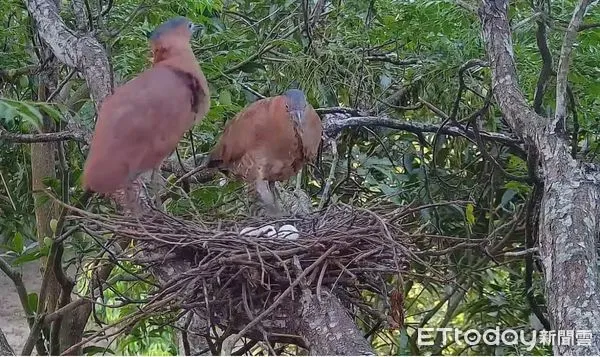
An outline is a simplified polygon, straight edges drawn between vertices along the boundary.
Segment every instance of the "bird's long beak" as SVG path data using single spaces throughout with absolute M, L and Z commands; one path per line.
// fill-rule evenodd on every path
M 290 114 L 293 120 L 297 127 L 301 127 L 304 120 L 304 110 L 299 110 L 295 111 L 291 111 Z

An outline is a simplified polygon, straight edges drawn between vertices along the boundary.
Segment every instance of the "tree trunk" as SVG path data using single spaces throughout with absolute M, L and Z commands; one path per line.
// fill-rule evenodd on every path
M 483 27 L 483 33 L 492 70 L 492 86 L 496 100 L 506 120 L 512 128 L 539 155 L 543 177 L 544 188 L 539 220 L 539 231 L 540 253 L 544 267 L 547 302 L 550 321 L 554 330 L 591 330 L 592 340 L 590 346 L 554 342 L 554 354 L 596 355 L 600 354 L 600 298 L 597 291 L 598 277 L 596 239 L 600 231 L 598 219 L 600 208 L 599 176 L 597 167 L 578 161 L 571 157 L 568 142 L 556 121 L 537 115 L 526 102 L 518 84 L 509 24 L 507 16 L 508 0 L 484 0 L 480 10 Z M 582 7 L 580 3 L 575 12 Z
M 298 321 L 298 329 L 297 333 L 303 337 L 307 344 L 311 355 L 374 355 L 370 345 L 340 302 L 337 297 L 329 293 L 324 294 L 319 299 L 316 295 L 304 293 L 301 302 L 300 317 Z
M 263 319 L 259 325 L 265 328 L 267 336 L 276 334 L 290 336 L 297 335 L 302 339 L 277 340 L 278 338 L 268 339 L 272 342 L 293 343 L 309 349 L 311 355 L 374 355 L 370 345 L 337 297 L 325 290 L 319 299 L 306 287 L 293 301 L 290 296 L 284 301 L 270 314 Z M 151 272 L 160 283 L 164 284 L 183 272 L 192 268 L 190 262 L 179 260 L 175 261 L 169 260 L 163 265 L 153 265 Z M 232 329 L 231 333 L 237 333 L 246 327 L 250 322 L 247 311 L 238 306 L 230 312 L 222 311 L 211 316 L 211 321 L 219 320 L 217 316 L 227 316 L 227 321 L 220 321 Z M 192 355 L 208 350 L 208 345 L 204 338 L 190 334 L 190 351 Z M 204 320 L 206 315 L 204 309 L 195 309 L 196 315 L 196 326 L 190 326 L 191 332 L 202 333 L 208 333 Z M 152 256 L 165 256 L 169 253 L 167 248 L 154 248 L 149 245 L 144 248 L 144 252 L 151 252 Z M 250 330 L 244 336 L 257 340 L 263 340 L 264 335 L 259 327 Z M 259 309 L 253 312 L 257 317 L 263 310 Z M 226 347 L 224 342 L 223 349 L 233 349 L 233 344 Z M 155 260 L 148 256 L 148 260 Z M 226 351 L 228 355 L 232 351 Z
M 54 233 L 50 224 L 53 219 L 58 219 L 59 211 L 55 202 L 49 199 L 43 191 L 48 185 L 44 182 L 56 180 L 56 142 L 48 142 L 31 144 L 31 157 L 32 191 L 36 221 L 36 232 L 39 245 L 43 247 L 45 238 L 54 238 Z M 34 35 L 33 42 L 38 48 L 38 62 L 47 63 L 46 67 L 37 77 L 37 95 L 32 99 L 43 102 L 47 100 L 51 92 L 55 90 L 58 83 L 58 63 L 52 59 L 52 53 L 45 44 L 41 43 L 38 37 Z M 46 292 L 44 301 L 37 302 L 41 308 L 38 312 L 51 313 L 57 309 L 61 288 L 52 268 L 48 266 L 46 257 L 42 257 L 39 261 L 41 274 L 46 281 L 42 283 Z M 43 113 L 41 131 L 47 133 L 55 131 L 55 125 L 52 119 Z M 38 353 L 44 353 L 43 341 L 39 340 L 37 346 Z
M 105 97 L 111 93 L 113 82 L 108 59 L 105 49 L 95 38 L 88 35 L 77 37 L 65 24 L 59 14 L 55 3 L 50 0 L 26 0 L 27 9 L 36 22 L 38 34 L 47 43 L 58 60 L 67 65 L 80 71 L 84 77 L 97 109 L 100 106 Z
M 66 26 L 59 14 L 57 4 L 51 0 L 27 0 L 26 5 L 30 14 L 35 21 L 37 32 L 52 51 L 59 61 L 79 70 L 84 75 L 86 82 L 97 109 L 108 94 L 112 92 L 112 75 L 110 69 L 109 62 L 103 47 L 95 38 L 88 36 L 76 37 Z M 81 341 L 85 325 L 91 312 L 93 303 L 89 302 L 76 309 L 73 313 L 66 316 L 62 321 L 60 335 L 60 352 Z M 74 354 L 81 354 L 81 349 L 77 349 Z

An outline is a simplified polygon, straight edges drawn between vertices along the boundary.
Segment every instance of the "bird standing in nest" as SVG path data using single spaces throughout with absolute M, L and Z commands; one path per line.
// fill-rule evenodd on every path
M 317 113 L 307 101 L 304 93 L 297 89 L 290 89 L 282 95 L 259 100 L 249 105 L 227 124 L 219 141 L 208 156 L 206 166 L 226 170 L 244 181 L 252 184 L 251 189 L 256 191 L 265 208 L 266 214 L 278 216 L 283 213 L 276 200 L 275 182 L 287 180 L 294 175 L 308 162 L 316 157 L 322 134 L 322 123 Z
M 201 26 L 194 24 L 185 17 L 176 17 L 165 22 L 156 28 L 150 36 L 152 56 L 152 67 L 115 90 L 113 94 L 107 97 L 101 106 L 83 175 L 83 186 L 87 190 L 108 194 L 125 187 L 128 194 L 131 184 L 142 172 L 159 169 L 164 159 L 175 150 L 180 138 L 206 115 L 210 107 L 210 99 L 207 81 L 195 57 L 190 44 L 191 37 Z

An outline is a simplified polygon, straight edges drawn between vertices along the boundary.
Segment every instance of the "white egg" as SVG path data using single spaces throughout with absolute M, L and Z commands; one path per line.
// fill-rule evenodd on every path
M 298 231 L 296 227 L 292 225 L 286 224 L 279 228 L 278 236 L 279 238 L 283 238 L 291 240 L 295 240 L 299 238 L 299 236 Z
M 261 235 L 263 235 L 267 237 L 273 237 L 277 235 L 277 231 L 274 226 L 270 225 L 268 225 L 261 228 Z

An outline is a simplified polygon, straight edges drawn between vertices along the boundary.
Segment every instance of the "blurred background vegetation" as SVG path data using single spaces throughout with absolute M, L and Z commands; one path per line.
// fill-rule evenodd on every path
M 470 0 L 349 0 L 318 1 L 280 0 L 266 1 L 240 0 L 109 0 L 85 1 L 92 25 L 78 30 L 69 0 L 61 0 L 61 16 L 74 31 L 93 31 L 108 51 L 117 83 L 125 82 L 150 65 L 147 35 L 156 25 L 173 16 L 182 15 L 206 26 L 202 36 L 191 43 L 210 85 L 212 101 L 210 113 L 177 148 L 182 160 L 211 149 L 227 120 L 260 95 L 276 95 L 293 86 L 304 89 L 314 108 L 343 106 L 402 121 L 439 125 L 448 117 L 488 132 L 511 134 L 494 104 L 477 122 L 469 118 L 486 104 L 490 89 L 490 69 L 482 66 L 465 69 L 460 86 L 459 70 L 470 59 L 486 60 L 477 12 L 478 2 Z M 485 247 L 501 243 L 504 250 L 526 249 L 527 204 L 532 191 L 524 155 L 501 143 L 487 142 L 482 147 L 459 136 L 423 134 L 386 128 L 355 127 L 344 131 L 337 141 L 340 162 L 335 168 L 332 202 L 343 201 L 360 207 L 385 196 L 397 205 L 451 201 L 471 203 L 424 209 L 418 213 L 424 228 L 448 237 L 458 237 Z M 533 309 L 544 310 L 544 299 L 537 268 L 527 277 L 524 257 L 491 259 L 480 249 L 460 249 L 440 256 L 437 268 L 447 274 L 447 281 L 434 280 L 416 266 L 414 276 L 404 277 L 406 327 L 400 330 L 389 329 L 384 321 L 358 320 L 376 350 L 382 354 L 551 354 L 550 347 L 538 346 L 532 351 L 521 350 L 522 346 L 473 347 L 451 343 L 441 349 L 416 346 L 415 327 L 457 327 L 463 330 L 490 328 L 542 329 L 542 324 Z M 21 0 L 3 0 L 0 5 L 0 129 L 15 133 L 35 133 L 47 116 L 59 127 L 67 118 L 92 128 L 95 117 L 94 105 L 87 94 L 76 97 L 84 79 L 67 67 L 59 67 L 59 83 L 68 82 L 67 98 L 39 100 L 38 47 L 33 23 Z M 37 237 L 32 190 L 31 146 L 0 139 L 0 256 L 15 268 L 47 256 L 50 243 Z M 593 26 L 580 32 L 570 77 L 571 111 L 577 124 L 569 123 L 576 154 L 597 162 L 600 103 L 600 30 L 592 24 L 600 23 L 600 12 L 594 7 L 585 21 Z M 563 32 L 576 2 L 571 0 L 542 2 L 517 0 L 511 3 L 510 13 L 520 84 L 532 104 L 543 61 L 536 38 L 541 23 L 545 26 L 550 53 L 557 59 Z M 241 210 L 241 184 L 231 181 L 222 186 L 216 181 L 193 187 L 188 195 L 173 187 L 164 204 L 169 214 L 196 219 L 209 212 L 225 215 Z M 156 355 L 178 354 L 175 328 L 150 318 L 115 340 L 106 353 Z M 100 299 L 106 306 L 97 305 L 90 330 L 115 321 L 135 310 L 136 306 L 110 307 L 124 301 L 144 301 L 151 286 L 131 278 L 130 273 L 116 268 L 110 278 L 113 283 Z M 56 174 L 44 182 L 65 199 L 75 201 L 82 193 L 79 181 L 87 148 L 72 140 L 61 144 L 65 162 L 55 166 Z M 64 263 L 78 274 L 78 292 L 89 284 L 86 265 L 100 250 L 85 234 L 79 233 L 66 241 Z M 326 146 L 319 160 L 305 172 L 302 184 L 317 205 L 334 158 Z M 540 109 L 550 115 L 554 104 L 554 90 L 546 91 Z M 304 18 L 306 3 L 310 9 L 325 5 L 317 21 Z M 444 242 L 423 241 L 421 249 L 446 249 Z M 92 346 L 83 351 L 88 354 L 102 354 L 106 349 Z M 36 311 L 36 290 L 29 293 L 31 311 Z M 381 297 L 371 297 L 372 308 L 382 307 Z M 106 201 L 96 201 L 96 210 L 110 209 Z

